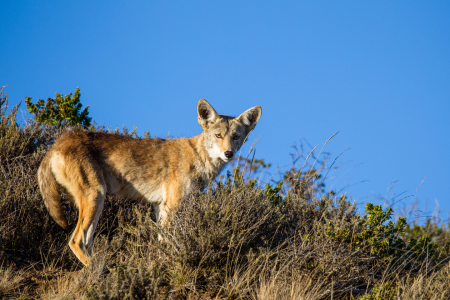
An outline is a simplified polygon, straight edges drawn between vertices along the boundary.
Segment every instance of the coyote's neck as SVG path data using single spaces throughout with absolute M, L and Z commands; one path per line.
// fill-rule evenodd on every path
M 210 180 L 214 179 L 222 170 L 226 164 L 226 162 L 219 158 L 215 157 L 211 157 L 204 139 L 203 132 L 202 134 L 190 138 L 192 143 L 195 148 L 199 158 L 201 167 L 200 165 L 199 171 Z

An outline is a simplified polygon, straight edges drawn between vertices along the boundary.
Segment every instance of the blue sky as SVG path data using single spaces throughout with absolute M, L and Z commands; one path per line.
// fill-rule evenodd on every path
M 341 132 L 324 147 L 333 159 L 345 150 L 338 160 L 343 164 L 327 185 L 342 189 L 357 202 L 373 201 L 379 195 L 400 195 L 396 199 L 415 194 L 420 210 L 432 215 L 437 200 L 443 212 L 440 216 L 447 220 L 450 209 L 450 159 L 446 157 L 450 144 L 450 1 L 146 1 L 10 1 L 0 4 L 0 85 L 10 85 L 6 88 L 12 106 L 30 96 L 34 100 L 54 97 L 56 92 L 67 94 L 80 87 L 82 104 L 90 106 L 90 115 L 97 123 L 113 126 L 137 127 L 138 133 L 149 131 L 152 136 L 165 137 L 169 131 L 174 137 L 191 136 L 202 132 L 196 116 L 196 104 L 199 98 L 206 98 L 220 114 L 237 115 L 255 105 L 263 106 L 262 118 L 251 136 L 251 141 L 263 135 L 256 147 L 256 156 L 281 168 L 291 163 L 292 146 L 304 138 L 312 145 L 321 145 L 336 132 Z M 398 208 L 411 203 L 411 197 L 397 203 Z M 423 185 L 416 191 L 425 177 Z

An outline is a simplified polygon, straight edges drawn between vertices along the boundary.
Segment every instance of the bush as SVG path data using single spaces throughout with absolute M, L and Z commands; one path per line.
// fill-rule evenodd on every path
M 38 99 L 38 103 L 33 104 L 30 97 L 26 97 L 25 102 L 27 106 L 27 110 L 34 114 L 37 121 L 44 124 L 59 126 L 78 126 L 89 127 L 91 124 L 91 119 L 88 115 L 88 106 L 81 110 L 82 106 L 80 99 L 80 90 L 77 88 L 74 95 L 71 93 L 65 96 L 61 94 L 56 93 L 56 98 L 48 98 L 45 103 L 44 100 Z

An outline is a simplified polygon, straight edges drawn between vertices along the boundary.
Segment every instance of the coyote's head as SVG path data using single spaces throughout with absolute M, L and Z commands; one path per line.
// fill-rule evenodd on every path
M 244 142 L 250 132 L 253 130 L 261 115 L 262 111 L 261 106 L 256 106 L 246 111 L 236 118 L 224 115 L 217 114 L 213 107 L 204 99 L 200 99 L 197 106 L 198 120 L 204 131 L 205 146 L 211 158 L 215 159 L 219 158 L 225 162 L 229 161 L 233 158 Z

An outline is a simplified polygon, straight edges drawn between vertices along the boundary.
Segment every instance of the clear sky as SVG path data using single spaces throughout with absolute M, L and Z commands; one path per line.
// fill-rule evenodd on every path
M 0 6 L 0 85 L 6 85 L 11 106 L 30 96 L 34 100 L 54 97 L 56 92 L 67 94 L 80 87 L 82 104 L 90 106 L 90 116 L 98 123 L 115 127 L 124 125 L 130 129 L 135 126 L 140 134 L 148 130 L 152 136 L 165 137 L 169 131 L 175 137 L 197 135 L 202 129 L 197 123 L 196 104 L 199 98 L 206 98 L 219 113 L 236 116 L 252 106 L 261 105 L 263 110 L 261 119 L 251 136 L 251 141 L 263 135 L 256 147 L 256 157 L 281 167 L 291 164 L 292 146 L 304 138 L 312 145 L 322 145 L 334 132 L 341 131 L 325 148 L 333 159 L 347 149 L 338 159 L 343 165 L 329 181 L 328 185 L 345 191 L 357 202 L 373 201 L 379 195 L 385 196 L 392 182 L 397 181 L 388 195 L 415 196 L 420 203 L 419 208 L 428 215 L 432 214 L 437 200 L 443 212 L 440 217 L 448 219 L 450 210 L 450 158 L 446 157 L 450 142 L 450 1 L 3 1 Z M 411 203 L 411 197 L 397 203 L 397 208 Z M 416 190 L 427 175 L 422 187 Z

